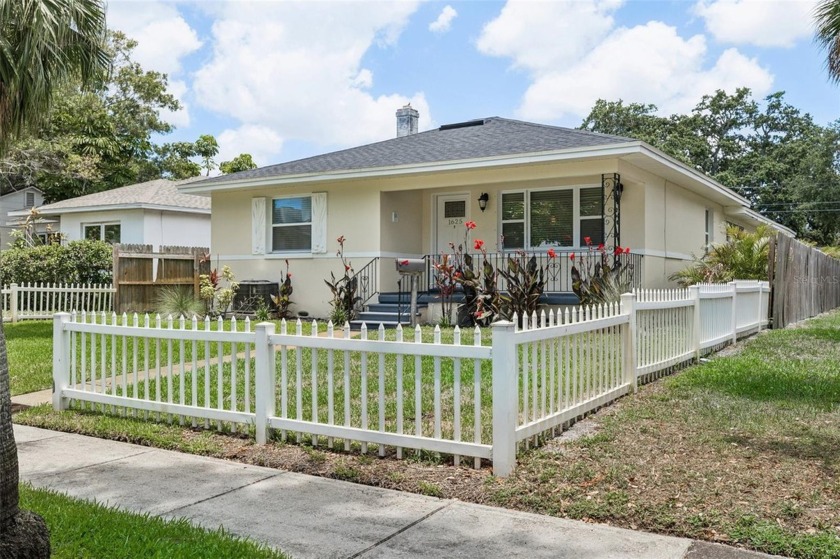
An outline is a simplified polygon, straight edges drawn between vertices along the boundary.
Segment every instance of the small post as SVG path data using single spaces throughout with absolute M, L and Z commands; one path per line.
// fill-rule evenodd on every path
M 12 323 L 16 323 L 18 320 L 18 284 L 13 282 L 10 286 L 10 303 L 11 319 Z
M 53 402 L 54 410 L 58 411 L 67 410 L 69 402 L 68 398 L 64 397 L 64 391 L 68 388 L 69 372 L 69 354 L 70 350 L 69 341 L 69 332 L 65 331 L 65 326 L 70 320 L 70 314 L 65 312 L 61 312 L 54 315 L 53 336 Z
M 758 293 L 757 316 L 757 332 L 761 332 L 763 323 L 762 309 L 764 305 L 763 304 L 765 290 L 763 280 L 758 282 L 759 289 Z
M 515 324 L 508 321 L 499 321 L 492 325 L 492 348 L 493 436 L 492 454 L 494 475 L 505 478 L 512 472 L 516 464 L 516 427 L 518 412 L 518 378 L 517 357 L 515 341 Z
M 732 332 L 731 343 L 735 344 L 737 341 L 737 283 L 734 281 L 728 283 L 732 290 L 732 297 L 731 330 Z
M 689 293 L 694 303 L 693 310 L 693 342 L 692 340 L 695 356 L 695 361 L 699 363 L 701 356 L 701 329 L 700 310 L 701 306 L 700 295 L 700 287 L 697 285 L 693 285 L 688 288 Z
M 635 293 L 626 293 L 621 295 L 621 313 L 628 316 L 628 324 L 622 330 L 622 348 L 624 361 L 623 365 L 625 382 L 630 384 L 633 393 L 637 392 L 638 385 L 637 372 L 636 347 L 636 335 L 637 329 L 635 303 Z
M 276 373 L 273 361 L 272 349 L 269 343 L 269 337 L 275 334 L 275 324 L 267 322 L 262 322 L 256 325 L 255 352 L 255 413 L 256 443 L 261 445 L 266 443 L 268 436 L 268 418 L 275 415 L 275 391 L 276 381 L 275 377 Z

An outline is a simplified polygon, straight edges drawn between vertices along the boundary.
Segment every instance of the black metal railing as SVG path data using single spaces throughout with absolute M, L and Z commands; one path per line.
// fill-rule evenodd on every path
M 359 304 L 363 308 L 371 298 L 378 294 L 379 290 L 378 286 L 379 270 L 379 257 L 376 257 L 355 273 L 358 282 L 357 293 L 361 300 Z
M 536 256 L 537 264 L 545 270 L 545 293 L 557 293 L 572 292 L 571 268 L 575 264 L 580 271 L 582 259 L 599 257 L 597 251 L 565 249 L 555 249 L 553 258 L 546 252 L 526 252 L 527 257 Z M 623 273 L 630 275 L 630 287 L 637 288 L 641 286 L 643 256 L 639 254 L 623 253 L 619 255 L 606 254 L 607 265 L 614 266 L 618 264 Z M 440 264 L 442 259 L 440 254 L 426 256 L 427 264 L 427 271 L 424 280 L 427 284 L 427 290 L 434 291 L 437 287 L 437 273 L 436 264 Z M 509 256 L 516 256 L 517 252 L 499 252 L 495 253 L 487 253 L 487 262 L 497 270 L 507 266 Z M 481 269 L 483 258 L 481 253 L 469 254 L 473 259 L 473 269 L 477 271 Z M 499 275 L 497 288 L 502 291 L 507 291 L 507 281 Z M 571 259 L 574 253 L 575 260 Z

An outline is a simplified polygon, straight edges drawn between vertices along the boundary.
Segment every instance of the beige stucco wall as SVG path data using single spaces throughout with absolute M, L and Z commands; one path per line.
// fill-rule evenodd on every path
M 620 172 L 624 190 L 621 202 L 621 244 L 643 254 L 643 284 L 648 287 L 669 286 L 668 276 L 688 263 L 692 254 L 702 254 L 705 234 L 705 211 L 708 207 L 714 214 L 714 241 L 723 240 L 724 208 L 672 182 L 613 157 L 583 162 L 558 162 L 490 170 L 484 169 L 349 181 L 337 184 L 314 181 L 305 185 L 213 194 L 212 241 L 213 252 L 221 264 L 230 264 L 239 279 L 279 280 L 284 270 L 283 259 L 289 259 L 293 276 L 295 311 L 307 311 L 313 316 L 326 316 L 329 312 L 330 293 L 323 281 L 332 272 L 342 274 L 341 266 L 335 257 L 336 237 L 346 236 L 346 255 L 357 270 L 376 257 L 380 257 L 379 290 L 396 291 L 396 276 L 392 260 L 398 256 L 412 257 L 437 252 L 435 221 L 438 195 L 463 194 L 468 198 L 468 218 L 478 224 L 471 238 L 483 238 L 489 251 L 497 251 L 500 225 L 499 204 L 502 192 L 511 190 L 600 185 L 602 173 Z M 310 194 L 314 192 L 327 192 L 327 251 L 323 254 L 251 254 L 251 199 L 264 196 L 269 204 L 272 197 Z M 490 197 L 486 212 L 479 211 L 477 199 L 485 191 Z

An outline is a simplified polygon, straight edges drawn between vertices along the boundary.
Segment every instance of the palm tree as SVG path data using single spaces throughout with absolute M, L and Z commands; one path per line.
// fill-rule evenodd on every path
M 822 0 L 816 7 L 814 12 L 816 23 L 816 40 L 827 52 L 826 66 L 831 80 L 835 82 L 840 82 L 840 0 Z
M 105 10 L 102 0 L 0 0 L 0 157 L 4 156 L 10 142 L 34 127 L 48 111 L 54 89 L 70 77 L 80 77 L 85 83 L 107 70 L 111 62 L 104 48 L 106 35 Z M 50 551 L 48 530 L 42 518 L 29 512 L 19 510 L 17 453 L 12 426 L 9 375 L 5 338 L 0 315 L 0 558 L 32 558 L 49 557 Z

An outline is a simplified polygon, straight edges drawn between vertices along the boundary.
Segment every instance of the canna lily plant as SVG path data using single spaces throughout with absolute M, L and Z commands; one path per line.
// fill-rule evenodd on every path
M 634 270 L 629 258 L 630 248 L 617 246 L 610 255 L 602 242 L 595 248 L 588 236 L 583 239 L 588 247 L 586 251 L 577 256 L 572 252 L 569 257 L 572 262 L 571 273 L 573 291 L 578 297 L 582 305 L 587 305 L 618 302 L 622 294 L 631 290 Z

